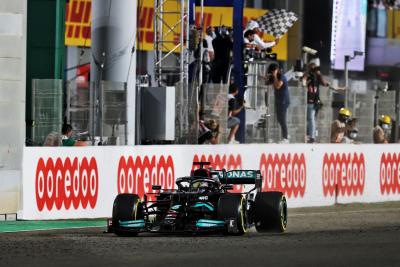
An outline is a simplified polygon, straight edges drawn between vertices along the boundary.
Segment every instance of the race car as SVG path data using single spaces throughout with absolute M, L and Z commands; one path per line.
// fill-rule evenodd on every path
M 270 231 L 279 232 L 285 232 L 287 225 L 287 202 L 283 192 L 261 192 L 262 184 L 262 178 L 260 170 L 213 170 L 205 166 L 210 166 L 210 162 L 193 162 L 200 167 L 193 171 L 190 176 L 177 178 L 176 183 L 177 189 L 171 190 L 162 190 L 160 185 L 153 185 L 152 189 L 156 192 L 154 201 L 149 201 L 149 194 L 144 195 L 143 200 L 137 195 L 124 193 L 117 195 L 113 204 L 112 218 L 108 220 L 108 231 L 121 236 L 135 236 L 141 232 L 164 233 L 204 233 L 219 232 L 227 234 L 240 235 L 244 234 L 249 228 L 254 226 L 258 232 Z M 229 192 L 236 184 L 253 185 L 246 193 L 237 193 Z

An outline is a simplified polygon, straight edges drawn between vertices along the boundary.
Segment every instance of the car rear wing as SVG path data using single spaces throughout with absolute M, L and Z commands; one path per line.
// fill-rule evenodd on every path
M 216 175 L 222 184 L 255 184 L 257 188 L 261 188 L 261 184 L 262 180 L 261 172 L 258 170 L 235 170 L 227 171 L 223 170 L 219 170 L 217 171 L 212 171 L 212 175 Z

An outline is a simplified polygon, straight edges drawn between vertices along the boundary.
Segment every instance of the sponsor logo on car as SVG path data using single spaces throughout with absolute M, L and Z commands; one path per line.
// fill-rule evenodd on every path
M 305 157 L 303 153 L 300 154 L 296 153 L 282 153 L 268 154 L 262 153 L 260 161 L 260 170 L 263 178 L 262 185 L 262 191 L 282 191 L 288 198 L 293 197 L 295 198 L 304 196 L 306 185 L 306 168 Z
M 36 169 L 35 188 L 36 202 L 38 210 L 41 211 L 45 208 L 50 211 L 54 209 L 60 210 L 63 206 L 67 210 L 80 208 L 85 209 L 89 208 L 94 209 L 97 203 L 99 182 L 97 162 L 93 157 L 89 159 L 85 157 L 79 159 L 76 157 L 72 159 L 68 157 L 64 159 L 58 158 L 54 161 L 51 157 L 46 160 L 42 158 L 39 159 Z
M 362 195 L 364 191 L 365 181 L 365 162 L 363 153 L 325 153 L 323 158 L 322 175 L 323 196 L 332 196 L 336 195 L 345 196 L 353 196 Z
M 400 193 L 400 153 L 382 153 L 380 161 L 380 191 L 382 195 L 396 194 Z
M 146 193 L 152 193 L 152 185 L 159 185 L 164 189 L 173 189 L 175 181 L 175 174 L 173 158 L 170 156 L 165 157 L 163 156 L 158 157 L 154 156 L 151 157 L 147 156 L 142 157 L 138 156 L 134 157 L 130 156 L 128 157 L 122 156 L 119 161 L 118 167 L 117 182 L 118 193 L 129 193 L 138 194 L 141 198 Z M 150 195 L 148 200 L 153 200 L 154 196 Z

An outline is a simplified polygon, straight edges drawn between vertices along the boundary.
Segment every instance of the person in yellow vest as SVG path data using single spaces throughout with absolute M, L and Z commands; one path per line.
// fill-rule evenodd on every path
M 346 132 L 346 125 L 351 116 L 352 115 L 350 110 L 346 108 L 341 108 L 338 113 L 338 118 L 332 122 L 331 127 L 331 143 L 342 143 L 344 137 Z
M 373 140 L 375 144 L 385 144 L 389 143 L 391 131 L 392 121 L 390 116 L 388 115 L 381 115 L 378 120 L 378 124 L 373 130 Z

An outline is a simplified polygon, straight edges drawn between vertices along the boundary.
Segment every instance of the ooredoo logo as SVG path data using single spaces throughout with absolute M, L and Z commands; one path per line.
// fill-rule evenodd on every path
M 241 169 L 242 163 L 241 157 L 240 155 L 236 155 L 236 156 L 231 154 L 229 155 L 222 155 L 222 156 L 218 154 L 212 155 L 211 154 L 207 156 L 205 155 L 198 156 L 200 155 L 195 155 L 193 159 L 193 162 L 198 162 L 200 161 L 205 162 L 209 162 L 212 164 L 208 167 L 210 167 L 216 170 L 220 170 L 224 169 L 228 170 Z M 192 165 L 192 170 L 196 169 L 200 166 L 196 166 Z
M 332 153 L 328 154 L 326 152 L 323 158 L 322 177 L 323 192 L 324 196 L 334 196 L 335 194 L 343 196 L 354 196 L 363 194 L 365 182 L 365 162 L 363 153 L 360 154 L 356 153 Z
M 52 158 L 48 158 L 46 161 L 42 158 L 39 159 L 36 170 L 35 189 L 37 207 L 40 212 L 46 207 L 49 211 L 55 207 L 58 211 L 64 206 L 65 210 L 70 210 L 72 204 L 73 209 L 78 209 L 81 204 L 82 209 L 86 209 L 89 203 L 90 208 L 95 208 L 97 202 L 99 178 L 98 177 L 98 170 L 96 161 L 93 157 L 88 160 L 85 156 L 80 160 L 76 157 L 71 160 L 68 157 L 63 160 L 58 157 L 54 162 Z
M 242 160 L 240 155 L 239 154 L 235 156 L 231 154 L 229 155 L 224 154 L 222 155 L 217 154 L 213 155 L 211 154 L 207 156 L 203 154 L 204 155 L 198 156 L 200 155 L 195 155 L 193 159 L 193 162 L 198 162 L 200 161 L 205 162 L 209 162 L 211 163 L 210 167 L 215 170 L 220 170 L 224 169 L 229 170 L 241 169 L 242 167 Z M 243 185 L 234 185 L 234 189 L 229 191 L 232 192 L 243 192 Z M 192 165 L 192 171 L 200 167 L 196 166 Z
M 306 168 L 305 157 L 303 153 L 300 154 L 296 153 L 280 154 L 276 153 L 274 154 L 262 154 L 260 162 L 260 170 L 263 177 L 262 188 L 263 191 L 280 191 L 284 193 L 289 197 L 303 197 L 305 192 L 306 184 Z
M 146 193 L 152 193 L 152 185 L 160 185 L 164 189 L 173 189 L 175 180 L 174 163 L 171 156 L 166 157 L 162 156 L 158 158 L 155 156 L 150 157 L 146 156 L 142 157 L 139 156 L 135 157 L 130 156 L 126 159 L 123 155 L 119 160 L 118 173 L 118 179 L 117 183 L 118 193 L 129 193 L 138 194 L 141 198 Z M 151 200 L 152 196 L 150 196 Z
M 400 193 L 400 154 L 392 153 L 384 153 L 381 155 L 380 166 L 380 190 L 382 195 L 389 194 L 393 194 Z

